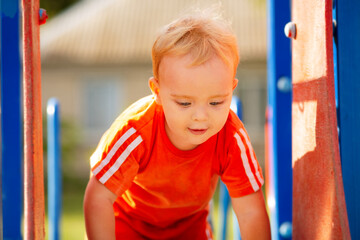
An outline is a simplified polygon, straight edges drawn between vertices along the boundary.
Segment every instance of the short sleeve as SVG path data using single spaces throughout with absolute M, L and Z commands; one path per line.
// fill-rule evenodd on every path
M 245 128 L 241 127 L 238 131 L 234 132 L 231 137 L 231 142 L 227 151 L 225 159 L 226 164 L 225 164 L 222 172 L 220 175 L 222 180 L 226 185 L 229 191 L 230 197 L 240 197 L 258 191 L 264 183 L 262 172 L 257 160 L 248 135 L 246 132 Z
M 96 150 L 90 158 L 91 171 L 96 178 L 110 190 L 114 193 L 119 196 L 130 187 L 132 182 L 138 171 L 139 167 L 139 160 L 141 157 L 141 149 L 143 146 L 143 140 L 140 134 L 132 127 L 126 127 L 120 131 L 112 132 L 111 129 L 106 132 L 102 138 Z

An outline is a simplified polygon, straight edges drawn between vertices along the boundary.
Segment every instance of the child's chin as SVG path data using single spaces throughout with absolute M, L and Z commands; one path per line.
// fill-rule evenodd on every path
M 200 138 L 202 139 L 198 139 L 193 142 L 194 145 L 198 146 L 206 142 L 209 138 L 210 137 L 204 136 L 202 137 Z

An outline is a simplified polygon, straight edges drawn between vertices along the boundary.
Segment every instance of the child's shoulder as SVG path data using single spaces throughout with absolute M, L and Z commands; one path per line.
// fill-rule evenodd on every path
M 149 95 L 138 100 L 132 104 L 125 110 L 119 115 L 118 119 L 121 118 L 138 118 L 141 116 L 146 116 L 153 107 L 154 109 L 155 104 L 155 100 L 153 95 Z
M 148 123 L 150 121 L 152 121 L 158 109 L 158 107 L 153 96 L 151 95 L 146 97 L 145 97 L 137 101 L 131 105 L 124 111 L 118 116 L 114 123 L 115 124 L 119 127 L 123 125 L 130 125 L 130 126 L 138 128 L 138 130 Z
M 158 118 L 156 116 L 159 110 L 159 106 L 156 104 L 153 96 L 147 96 L 137 101 L 131 105 L 124 111 L 118 116 L 111 126 L 104 135 L 103 137 L 106 136 L 107 141 L 115 141 L 125 135 L 129 132 L 137 132 L 136 136 L 137 135 L 141 134 L 144 138 L 145 135 L 151 135 L 153 121 Z
M 135 154 L 141 154 L 145 152 L 147 148 L 148 141 L 152 136 L 153 125 L 157 118 L 157 114 L 159 111 L 159 107 L 155 102 L 154 97 L 148 96 L 137 101 L 131 105 L 123 112 L 117 118 L 110 127 L 103 135 L 94 154 L 91 157 L 91 166 L 95 166 L 104 155 L 105 154 L 114 154 L 120 147 L 126 149 Z M 140 144 L 146 141 L 146 144 Z M 132 150 L 136 149 L 136 151 Z

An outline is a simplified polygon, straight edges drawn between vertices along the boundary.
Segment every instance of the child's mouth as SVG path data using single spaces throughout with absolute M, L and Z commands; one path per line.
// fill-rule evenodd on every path
M 192 134 L 196 135 L 200 135 L 204 134 L 207 130 L 208 129 L 193 129 L 189 128 L 189 130 Z

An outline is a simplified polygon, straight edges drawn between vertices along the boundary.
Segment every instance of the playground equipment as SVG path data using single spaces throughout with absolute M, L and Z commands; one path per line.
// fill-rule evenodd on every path
M 43 158 L 42 119 L 41 100 L 41 73 L 40 48 L 39 44 L 40 40 L 39 25 L 39 1 L 29 0 L 22 0 L 22 20 L 23 30 L 22 34 L 23 44 L 23 63 L 24 120 L 24 239 L 43 239 L 45 235 L 44 224 L 45 220 L 44 201 Z
M 335 27 L 335 32 L 337 56 L 336 62 L 337 62 L 336 74 L 338 78 L 338 100 L 338 125 L 340 130 L 339 137 L 340 151 L 343 181 L 344 187 L 346 204 L 350 230 L 352 239 L 360 239 L 360 230 L 359 226 L 360 212 L 360 191 L 355 190 L 360 183 L 360 164 L 358 151 L 360 143 L 359 137 L 360 129 L 358 125 L 360 121 L 360 111 L 359 107 L 360 99 L 360 82 L 358 79 L 360 75 L 360 14 L 360 1 L 354 1 L 334 0 L 334 12 L 336 12 Z
M 360 84 L 357 79 L 360 75 L 360 2 L 355 0 L 350 1 L 342 0 L 326 1 L 292 0 L 292 19 L 288 0 L 268 0 L 269 12 L 269 50 L 267 127 L 267 152 L 266 169 L 267 201 L 270 210 L 273 240 L 290 238 L 291 232 L 294 239 L 326 239 L 331 238 L 360 239 L 359 221 L 360 215 L 360 192 L 355 190 L 360 183 L 360 163 L 357 151 L 359 144 L 359 129 L 356 124 L 360 121 L 359 101 Z M 24 103 L 24 156 L 24 188 L 22 186 L 21 104 L 20 99 L 21 80 L 19 40 L 19 5 L 17 1 L 1 0 L 1 106 L 2 176 L 2 236 L 6 239 L 21 239 L 22 189 L 24 190 L 25 208 L 24 239 L 42 239 L 44 235 L 44 208 L 41 125 L 39 35 L 39 25 L 46 17 L 40 17 L 38 0 L 23 0 L 23 15 Z M 291 72 L 290 41 L 284 37 L 283 27 L 291 20 L 296 31 L 292 34 L 292 70 Z M 333 32 L 335 36 L 335 43 L 333 46 Z M 292 93 L 290 78 L 293 83 Z M 338 107 L 336 112 L 335 99 Z
M 21 109 L 21 73 L 19 41 L 20 37 L 19 10 L 19 1 L 7 1 L 1 0 L 1 19 L 0 23 L 1 35 L 1 134 L 2 154 L 1 161 L 2 207 L 2 230 L 1 234 L 6 239 L 21 239 L 22 197 L 23 199 L 22 190 L 22 155 L 23 151 L 22 144 Z
M 22 175 L 21 153 L 23 152 L 21 145 L 21 117 L 20 91 L 21 87 L 20 80 L 20 67 L 19 34 L 19 3 L 15 1 L 7 1 L 1 0 L 1 53 L 2 115 L 2 202 L 3 220 L 3 230 L 2 234 L 5 239 L 21 239 L 22 189 L 24 189 L 24 237 L 28 239 L 44 238 L 44 203 L 43 180 L 42 145 L 41 91 L 40 72 L 39 27 L 39 1 L 30 1 L 26 0 L 22 1 L 23 53 L 24 125 L 24 188 L 22 188 Z
M 283 234 L 279 231 L 281 227 L 286 228 L 291 227 L 292 217 L 292 172 L 291 159 L 292 155 L 291 148 L 292 143 L 291 106 L 292 93 L 291 78 L 291 49 L 289 40 L 284 35 L 284 27 L 286 23 L 290 21 L 290 1 L 286 0 L 268 0 L 268 68 L 268 103 L 266 111 L 265 136 L 266 151 L 265 152 L 265 182 L 267 203 L 269 210 L 271 227 L 272 239 L 287 239 L 291 238 L 291 234 Z M 284 233 L 288 233 L 289 229 L 285 229 Z
M 350 235 L 343 187 L 336 117 L 333 56 L 333 36 L 332 1 L 324 1 L 316 3 L 311 1 L 294 2 L 292 10 L 292 20 L 297 26 L 296 38 L 292 40 L 293 62 L 292 72 L 293 76 L 293 102 L 292 106 L 293 132 L 293 210 L 293 233 L 294 238 L 301 239 L 313 239 L 320 235 L 327 239 L 350 239 Z M 313 54 L 308 55 L 310 48 Z M 323 17 L 318 17 L 321 12 Z M 307 127 L 303 128 L 305 123 Z
M 62 174 L 61 160 L 60 127 L 60 108 L 58 100 L 56 98 L 52 98 L 48 100 L 47 107 L 47 138 L 48 168 L 48 202 L 49 236 L 49 240 L 57 240 L 61 239 L 60 229 L 60 225 L 62 208 Z
M 354 81 L 359 75 L 359 46 L 360 34 L 359 19 L 356 13 L 360 10 L 360 3 L 353 1 L 304 1 L 294 0 L 292 4 L 292 23 L 287 26 L 292 26 L 294 31 L 287 36 L 292 38 L 292 78 L 293 88 L 292 111 L 292 162 L 293 178 L 292 223 L 293 231 L 292 238 L 297 239 L 350 239 L 350 231 L 352 239 L 358 239 L 360 235 L 357 227 L 360 211 L 356 203 L 360 200 L 359 193 L 352 189 L 360 183 L 356 173 L 360 170 L 358 156 L 355 152 L 359 142 L 357 134 L 358 129 L 355 124 L 360 120 L 357 102 L 359 98 L 359 83 Z M 279 232 L 281 221 L 279 215 L 285 199 L 289 202 L 290 194 L 279 196 L 279 186 L 286 181 L 292 181 L 289 177 L 280 179 L 283 167 L 275 160 L 277 148 L 275 144 L 286 143 L 287 139 L 278 139 L 272 134 L 277 131 L 284 133 L 281 128 L 277 129 L 277 120 L 288 116 L 287 112 L 282 115 L 270 108 L 268 115 L 267 135 L 268 163 L 266 172 L 267 182 L 268 203 L 271 213 L 272 234 L 274 239 L 283 239 Z M 290 58 L 281 59 L 287 46 L 278 43 L 284 41 L 284 36 L 281 40 L 281 28 L 286 20 L 289 9 L 286 1 L 275 0 L 270 2 L 270 27 L 269 62 L 269 106 L 273 107 L 273 99 L 277 100 L 277 92 L 273 90 L 275 85 L 279 85 L 281 79 L 277 73 L 278 69 L 290 62 Z M 335 101 L 338 105 L 338 119 L 336 119 Z M 335 40 L 333 45 L 333 31 Z M 286 165 L 290 164 L 287 159 Z M 280 8 L 285 5 L 285 9 Z M 343 180 L 345 191 L 344 195 Z

